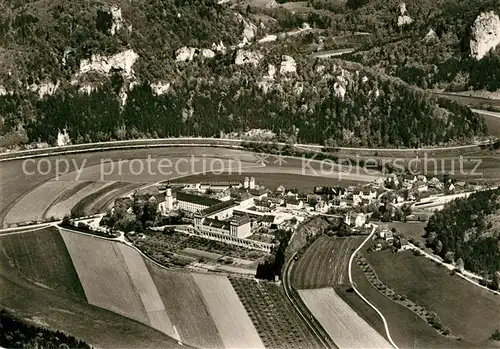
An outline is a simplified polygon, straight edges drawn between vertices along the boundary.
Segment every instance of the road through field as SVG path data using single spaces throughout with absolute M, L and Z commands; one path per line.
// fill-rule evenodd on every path
M 351 255 L 348 264 L 348 271 L 349 281 L 353 289 L 358 296 L 367 304 L 374 310 L 375 310 L 382 320 L 388 340 L 395 349 L 399 349 L 398 347 L 391 337 L 390 332 L 387 321 L 381 311 L 378 309 L 370 302 L 360 292 L 356 287 L 353 281 L 352 272 L 352 264 L 355 256 L 368 241 L 373 238 L 377 228 L 377 226 L 373 225 L 372 231 L 360 245 L 356 249 Z

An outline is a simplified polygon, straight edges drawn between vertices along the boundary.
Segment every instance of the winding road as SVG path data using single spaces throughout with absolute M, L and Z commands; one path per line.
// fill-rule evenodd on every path
M 382 319 L 387 338 L 392 346 L 396 349 L 400 349 L 398 347 L 391 337 L 387 321 L 381 311 L 377 308 L 362 295 L 359 291 L 354 284 L 352 276 L 352 263 L 355 256 L 361 249 L 365 244 L 368 241 L 373 237 L 376 231 L 377 227 L 376 225 L 373 225 L 372 231 L 362 243 L 358 247 L 352 254 L 349 261 L 348 267 L 348 271 L 349 281 L 355 293 L 367 304 L 373 309 L 375 310 L 380 317 Z
M 264 145 L 274 145 L 282 147 L 290 145 L 284 142 L 262 141 L 253 141 L 242 139 L 228 139 L 214 138 L 192 137 L 186 137 L 184 138 L 166 138 L 116 141 L 90 143 L 43 148 L 0 153 L 0 161 L 19 159 L 23 159 L 53 155 L 78 153 L 95 151 L 157 147 L 176 146 L 176 147 L 189 146 L 208 147 L 206 146 L 242 148 L 241 144 L 245 142 L 257 143 Z M 401 152 L 441 151 L 462 149 L 478 147 L 478 144 L 466 144 L 468 145 L 439 147 L 405 148 L 367 148 L 345 147 L 331 147 L 336 151 L 379 151 Z M 324 145 L 312 144 L 303 144 L 297 143 L 292 146 L 298 149 L 303 150 L 322 151 Z M 472 111 L 498 117 L 500 116 L 479 110 Z

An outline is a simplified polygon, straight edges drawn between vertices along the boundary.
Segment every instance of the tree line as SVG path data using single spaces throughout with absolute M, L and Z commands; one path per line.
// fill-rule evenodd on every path
M 435 213 L 430 219 L 426 227 L 426 241 L 428 246 L 433 248 L 435 252 L 447 261 L 452 263 L 459 259 L 463 260 L 465 269 L 484 275 L 492 279 L 496 279 L 495 275 L 500 269 L 500 228 L 496 225 L 494 217 L 500 212 L 500 189 L 494 189 L 471 194 L 468 198 L 457 199 L 447 204 L 443 210 Z
M 0 310 L 0 346 L 7 348 L 54 348 L 65 349 L 74 348 L 89 349 L 92 347 L 86 343 L 71 336 L 65 334 L 59 331 L 54 331 L 37 326 L 30 325 L 18 319 L 4 309 Z

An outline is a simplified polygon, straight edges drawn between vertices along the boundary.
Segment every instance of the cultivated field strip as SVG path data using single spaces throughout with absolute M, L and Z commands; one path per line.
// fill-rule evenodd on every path
M 305 323 L 301 318 L 288 299 L 282 286 L 272 282 L 235 277 L 230 279 L 231 283 L 248 313 L 258 332 L 266 348 L 275 349 L 312 349 L 321 348 L 313 335 Z
M 8 269 L 12 268 L 18 271 L 27 280 L 46 289 L 50 289 L 85 300 L 85 294 L 64 242 L 56 228 L 51 226 L 31 231 L 24 231 L 18 234 L 0 235 L 0 274 Z
M 171 153 L 172 148 L 169 148 L 165 155 L 151 155 L 151 164 L 148 165 L 148 159 L 145 155 L 134 157 L 132 163 L 128 158 L 131 156 L 126 155 L 121 159 L 114 159 L 110 161 L 103 160 L 102 164 L 97 164 L 84 167 L 79 175 L 75 172 L 69 172 L 61 176 L 61 180 L 74 180 L 77 175 L 79 180 L 90 181 L 112 181 L 135 182 L 144 182 L 153 183 L 164 180 L 181 176 L 190 175 L 207 172 L 223 172 L 239 173 L 245 169 L 258 168 L 262 166 L 256 162 L 257 158 L 251 153 L 243 153 L 232 156 L 227 154 L 220 157 L 207 155 L 206 148 L 192 148 L 190 152 L 181 157 L 175 156 Z M 158 167 L 159 159 L 168 158 L 171 162 L 171 166 L 166 165 L 162 168 Z M 214 152 L 211 147 L 209 155 Z M 147 170 L 149 166 L 151 171 Z
M 358 237 L 320 237 L 310 246 L 294 267 L 292 273 L 292 282 L 295 287 L 299 289 L 318 288 L 338 285 L 339 284 L 348 284 L 348 277 L 347 273 L 349 258 L 353 251 L 359 244 L 363 240 Z
M 68 231 L 61 229 L 61 234 L 68 249 L 89 303 L 128 317 L 147 324 L 150 323 L 139 293 L 135 287 L 126 269 L 124 259 L 116 243 Z
M 115 198 L 125 195 L 137 188 L 143 185 L 143 183 L 112 182 L 108 185 L 88 195 L 80 200 L 71 210 L 72 215 L 79 216 L 84 216 L 92 214 L 100 213 L 107 210 L 113 203 Z
M 393 348 L 388 342 L 363 319 L 346 303 L 337 295 L 333 288 L 322 288 L 311 290 L 299 290 L 299 295 L 313 315 L 320 323 L 340 349 L 365 348 L 381 349 L 384 348 Z
M 265 348 L 250 318 L 227 277 L 197 274 L 192 274 L 201 291 L 208 309 L 216 325 L 226 349 L 239 348 L 250 348 L 254 349 L 261 348 Z
M 214 321 L 211 316 L 207 307 L 200 289 L 194 280 L 192 273 L 178 272 L 164 269 L 146 260 L 146 264 L 155 283 L 170 319 L 181 339 L 183 343 L 200 348 L 220 349 L 225 348 Z
M 78 182 L 60 181 L 52 180 L 44 183 L 22 197 L 7 213 L 4 219 L 4 224 L 9 224 L 32 221 L 42 220 L 45 212 L 49 209 L 52 203 L 66 191 L 70 191 L 79 184 Z
M 45 218 L 54 217 L 60 219 L 62 219 L 66 214 L 70 214 L 72 208 L 79 202 L 86 197 L 90 195 L 111 184 L 112 183 L 106 182 L 81 182 L 87 184 L 86 186 L 75 188 L 80 190 L 73 190 L 71 195 L 65 195 L 68 193 L 66 192 L 47 210 L 45 214 Z
M 123 244 L 116 244 L 123 257 L 126 268 L 135 288 L 139 295 L 152 327 L 159 330 L 172 337 L 177 336 L 171 322 L 167 314 L 162 300 L 142 257 L 137 251 L 130 247 Z

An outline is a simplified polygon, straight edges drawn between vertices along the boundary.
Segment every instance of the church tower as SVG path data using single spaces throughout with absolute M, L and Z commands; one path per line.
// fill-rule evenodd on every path
M 168 212 L 173 210 L 174 202 L 173 203 L 172 189 L 170 185 L 168 183 L 167 185 L 165 195 L 166 208 Z

